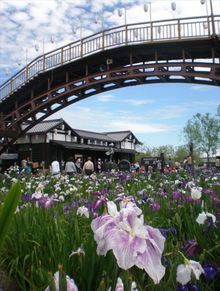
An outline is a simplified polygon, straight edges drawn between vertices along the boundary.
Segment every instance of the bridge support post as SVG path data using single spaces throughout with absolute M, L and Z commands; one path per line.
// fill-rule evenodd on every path
M 212 0 L 210 0 L 210 5 L 211 15 L 212 29 L 212 34 L 215 35 L 215 29 L 214 16 L 213 11 Z

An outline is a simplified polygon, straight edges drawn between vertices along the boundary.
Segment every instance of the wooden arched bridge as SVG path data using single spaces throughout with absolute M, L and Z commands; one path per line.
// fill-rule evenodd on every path
M 2 149 L 9 143 L 13 143 L 16 139 L 36 124 L 57 111 L 67 106 L 90 96 L 106 91 L 122 87 L 142 84 L 172 82 L 199 83 L 220 86 L 220 15 L 166 20 L 125 25 L 106 30 L 67 45 L 38 57 L 0 86 L 0 137 Z

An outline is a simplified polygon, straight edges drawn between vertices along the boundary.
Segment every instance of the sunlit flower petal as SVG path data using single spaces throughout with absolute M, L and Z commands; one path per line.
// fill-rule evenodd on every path
M 191 190 L 191 196 L 193 200 L 197 200 L 201 198 L 202 192 L 202 188 L 200 187 L 192 187 Z
M 189 266 L 188 265 L 180 264 L 179 266 L 178 264 L 177 271 L 177 279 L 176 277 L 177 282 L 181 283 L 183 285 L 187 284 L 191 279 L 191 270 Z
M 83 215 L 88 218 L 89 218 L 89 211 L 87 207 L 83 206 L 82 206 L 78 208 L 77 211 L 77 215 L 83 216 Z
M 160 231 L 144 224 L 143 214 L 140 217 L 141 211 L 134 203 L 129 203 L 118 212 L 114 202 L 108 202 L 108 208 L 111 215 L 106 214 L 93 220 L 91 226 L 94 233 L 94 237 L 97 243 L 97 253 L 100 255 L 106 255 L 108 250 L 112 250 L 116 258 L 119 267 L 126 270 L 135 265 L 140 268 L 145 270 L 153 280 L 156 285 L 165 274 L 165 269 L 161 262 L 161 258 L 164 247 L 165 238 L 161 235 Z
M 121 278 L 119 277 L 118 277 L 116 286 L 115 291 L 124 291 L 124 285 Z
M 216 221 L 216 217 L 212 214 L 208 212 L 204 212 L 203 210 L 203 212 L 199 214 L 196 220 L 196 222 L 200 224 L 204 224 L 208 218 L 212 218 L 211 219 L 214 224 Z
M 182 283 L 180 284 L 185 285 L 189 282 L 190 282 L 192 273 L 193 273 L 196 279 L 199 280 L 200 275 L 203 273 L 204 273 L 204 271 L 200 263 L 192 260 L 186 260 L 186 263 L 184 264 L 180 264 L 177 268 L 177 282 Z

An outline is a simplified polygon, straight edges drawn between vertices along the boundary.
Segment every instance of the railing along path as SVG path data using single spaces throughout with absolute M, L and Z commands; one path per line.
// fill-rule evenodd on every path
M 117 47 L 135 44 L 160 42 L 163 41 L 174 41 L 197 38 L 210 38 L 213 34 L 213 25 L 215 30 L 215 35 L 220 35 L 220 15 L 214 16 L 207 16 L 188 18 L 165 20 L 133 24 L 129 24 L 105 30 L 69 44 L 60 48 L 47 53 L 36 58 L 7 81 L 0 86 L 0 102 L 1 102 L 22 86 L 39 74 L 90 55 L 100 51 L 111 49 Z

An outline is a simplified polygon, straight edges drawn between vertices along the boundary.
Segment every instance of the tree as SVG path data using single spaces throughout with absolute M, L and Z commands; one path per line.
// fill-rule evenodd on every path
M 217 108 L 217 114 L 220 118 L 220 103 Z
M 175 150 L 173 146 L 171 145 L 166 145 L 162 146 L 154 147 L 152 150 L 154 156 L 160 156 L 161 152 L 162 154 L 163 152 L 165 159 L 169 159 L 169 158 L 173 159 L 175 155 Z
M 189 144 L 184 144 L 186 145 L 181 145 L 176 147 L 175 150 L 175 155 L 174 160 L 178 162 L 182 163 L 186 157 L 190 154 L 190 148 Z M 193 158 L 196 163 L 196 164 L 200 164 L 201 160 L 200 157 L 201 155 L 198 148 L 193 150 Z
M 219 132 L 220 130 L 220 122 L 218 118 L 210 116 L 209 112 L 203 115 L 204 114 L 197 113 L 197 114 L 193 116 L 193 118 L 189 120 L 184 128 L 184 132 L 185 138 L 188 143 L 193 143 L 194 147 L 201 151 L 202 152 L 206 153 L 208 165 L 209 165 L 210 158 L 211 154 L 215 154 L 219 144 L 220 140 Z

